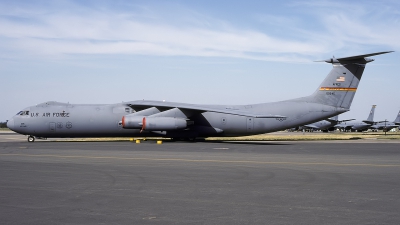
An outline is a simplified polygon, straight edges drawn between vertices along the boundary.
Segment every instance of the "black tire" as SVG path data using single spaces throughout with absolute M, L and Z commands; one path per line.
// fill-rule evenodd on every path
M 35 141 L 35 137 L 33 136 L 28 136 L 27 140 L 29 141 L 27 142 L 34 142 Z

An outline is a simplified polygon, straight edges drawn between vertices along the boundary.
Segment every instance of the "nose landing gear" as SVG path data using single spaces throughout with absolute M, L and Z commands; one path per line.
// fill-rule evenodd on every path
M 35 137 L 30 135 L 30 137 L 29 135 L 27 140 L 29 141 L 27 142 L 34 142 L 35 141 Z

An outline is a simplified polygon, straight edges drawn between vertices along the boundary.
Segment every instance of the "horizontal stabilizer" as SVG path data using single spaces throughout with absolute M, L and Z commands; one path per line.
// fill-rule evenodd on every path
M 395 51 L 386 51 L 384 52 L 380 52 L 367 54 L 354 56 L 338 58 L 333 57 L 329 59 L 316 61 L 314 62 L 320 62 L 335 63 L 346 62 L 350 62 L 354 61 L 355 62 L 366 63 L 374 61 L 373 59 L 369 59 L 365 57 L 367 57 L 384 54 L 393 52 Z
M 373 53 L 362 55 L 354 56 L 339 58 L 336 59 L 338 60 L 345 60 L 343 61 L 355 60 L 364 58 L 377 55 L 389 53 L 393 52 L 395 51 L 384 51 L 386 52 L 381 52 Z

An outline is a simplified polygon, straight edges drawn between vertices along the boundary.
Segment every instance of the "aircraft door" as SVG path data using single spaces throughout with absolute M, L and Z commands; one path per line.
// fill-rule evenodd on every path
M 50 132 L 55 132 L 56 128 L 56 123 L 54 122 L 50 122 L 49 124 L 49 128 Z
M 252 117 L 246 117 L 247 130 L 248 132 L 252 132 L 253 131 L 254 123 L 254 118 Z

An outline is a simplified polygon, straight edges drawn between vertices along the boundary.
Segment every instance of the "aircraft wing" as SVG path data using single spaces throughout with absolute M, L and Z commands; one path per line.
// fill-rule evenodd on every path
M 344 129 L 351 129 L 353 125 L 339 124 L 338 124 L 334 126 L 335 128 Z
M 374 124 L 374 121 L 365 120 L 361 121 L 368 124 Z
M 332 123 L 335 123 L 340 122 L 338 120 L 329 118 L 324 120 L 328 121 Z
M 369 128 L 374 129 L 379 129 L 380 126 L 376 125 L 373 125 Z
M 381 123 L 390 122 L 387 120 L 383 120 L 385 121 L 377 121 L 374 123 L 378 124 L 376 123 Z
M 308 124 L 310 125 L 303 125 L 303 127 L 316 129 L 320 129 L 320 128 L 314 125 Z
M 341 120 L 336 120 L 329 118 L 328 119 L 324 119 L 332 123 L 338 123 L 350 121 L 355 120 L 355 119 Z
M 356 119 L 350 119 L 346 120 L 342 120 L 338 121 L 340 123 L 341 122 L 345 122 L 354 120 Z
M 181 103 L 158 101 L 146 101 L 137 101 L 127 102 L 126 104 L 130 107 L 136 111 L 139 111 L 147 108 L 154 107 L 158 108 L 162 110 L 166 110 L 176 108 L 197 113 L 209 112 L 213 112 L 227 114 L 235 115 L 252 117 L 257 118 L 286 118 L 286 116 L 279 115 L 265 114 L 257 114 L 250 112 L 234 109 L 225 108 L 221 107 L 206 106 L 191 104 Z

